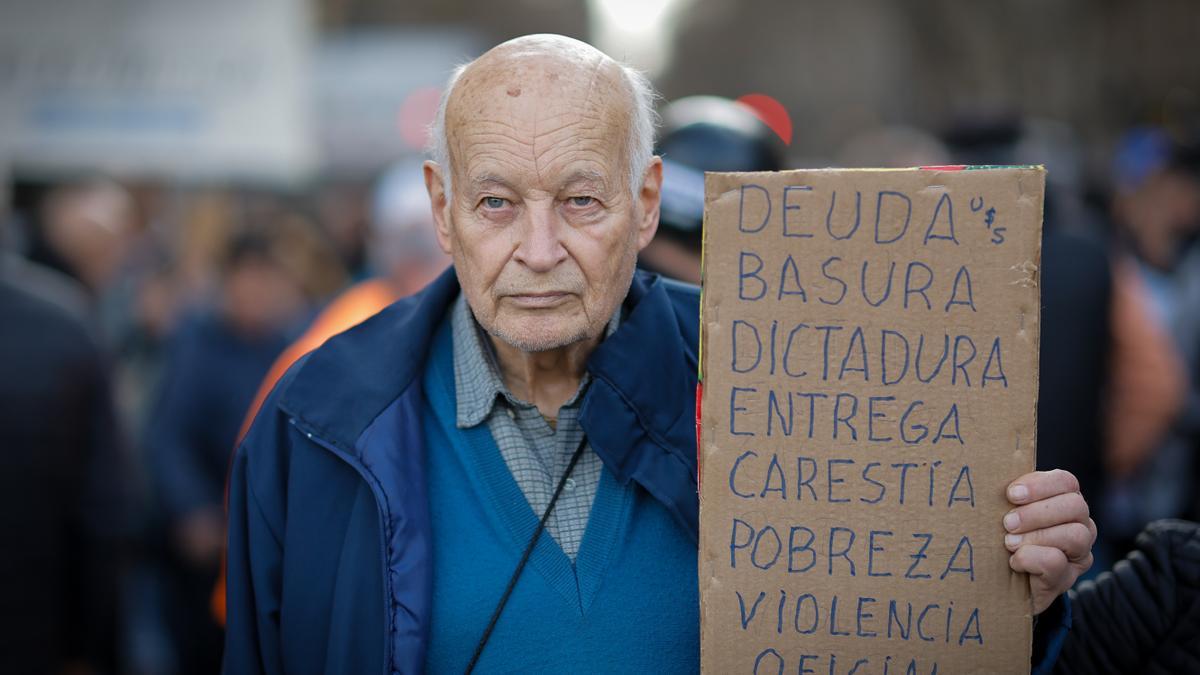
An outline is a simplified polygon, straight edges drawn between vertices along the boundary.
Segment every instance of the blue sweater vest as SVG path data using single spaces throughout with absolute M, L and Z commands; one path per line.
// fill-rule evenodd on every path
M 699 671 L 699 629 L 696 548 L 663 507 L 640 488 L 619 484 L 604 470 L 575 566 L 550 536 L 543 532 L 478 665 L 478 672 L 623 672 L 694 673 Z M 426 666 L 429 673 L 461 673 L 464 669 L 538 521 L 512 477 L 485 424 L 463 430 L 457 428 L 451 335 L 446 321 L 437 332 L 424 376 L 425 406 L 423 415 L 434 556 L 432 623 Z

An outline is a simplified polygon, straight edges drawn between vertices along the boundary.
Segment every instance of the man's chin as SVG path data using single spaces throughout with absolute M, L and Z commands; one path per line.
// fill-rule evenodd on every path
M 586 328 L 573 330 L 565 327 L 560 329 L 550 326 L 524 327 L 510 327 L 500 326 L 493 334 L 507 344 L 523 352 L 531 353 L 548 351 L 565 347 L 588 339 Z

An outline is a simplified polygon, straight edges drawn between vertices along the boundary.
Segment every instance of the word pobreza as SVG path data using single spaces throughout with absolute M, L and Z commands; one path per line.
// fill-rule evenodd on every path
M 1009 570 L 1001 520 L 1009 507 L 1003 492 L 1010 480 L 1033 469 L 1038 352 L 1040 235 L 1044 173 L 1038 166 L 957 170 L 833 170 L 707 175 L 702 329 L 701 534 L 702 667 L 713 673 L 935 673 L 1028 671 L 1031 646 L 1031 607 L 1027 580 Z

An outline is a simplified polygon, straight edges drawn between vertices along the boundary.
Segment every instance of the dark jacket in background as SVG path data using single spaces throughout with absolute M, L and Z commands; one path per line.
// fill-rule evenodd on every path
M 118 538 L 127 533 L 126 465 L 119 447 L 105 362 L 85 326 L 68 312 L 5 281 L 0 281 L 0 542 L 0 660 L 6 673 L 54 673 L 66 661 L 85 662 L 105 673 L 114 665 Z
M 1073 626 L 1064 644 L 1054 672 L 1063 674 L 1088 673 L 1200 673 L 1200 523 L 1165 520 L 1152 523 L 1137 537 L 1137 549 L 1106 573 L 1072 591 Z
M 158 399 L 153 406 L 145 440 L 147 454 L 159 497 L 169 518 L 174 519 L 198 510 L 221 508 L 226 477 L 240 426 L 260 383 L 276 357 L 287 347 L 288 339 L 282 332 L 257 338 L 240 336 L 213 312 L 189 317 L 179 328 L 170 343 Z
M 1082 494 L 1093 507 L 1093 516 L 1099 521 L 1099 507 L 1105 486 L 1102 399 L 1108 377 L 1111 336 L 1110 317 L 1112 278 L 1110 257 L 1104 242 L 1083 232 L 1059 226 L 1048 226 L 1044 234 L 1041 269 L 1042 299 L 1037 454 L 1037 465 L 1040 470 L 1061 468 L 1072 472 L 1079 479 Z
M 156 550 L 164 557 L 166 621 L 179 663 L 179 675 L 206 675 L 219 671 L 222 651 L 222 633 L 210 610 L 210 593 L 220 573 L 219 559 L 195 560 L 184 554 L 178 535 L 189 517 L 219 518 L 223 502 L 225 481 L 240 425 L 260 383 L 275 358 L 288 344 L 282 333 L 252 337 L 239 334 L 214 311 L 189 317 L 178 329 L 170 342 L 157 400 L 152 404 L 144 443 L 161 520 L 153 530 L 163 537 Z

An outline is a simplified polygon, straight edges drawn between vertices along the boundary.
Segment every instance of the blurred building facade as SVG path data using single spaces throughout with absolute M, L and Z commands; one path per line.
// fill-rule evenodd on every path
M 941 129 L 963 117 L 997 113 L 1045 117 L 1071 124 L 1086 146 L 1088 166 L 1098 171 L 1105 166 L 1119 132 L 1136 120 L 1150 119 L 1170 125 L 1187 124 L 1200 110 L 1200 66 L 1186 48 L 1200 32 L 1200 11 L 1188 0 L 1093 2 L 1078 0 L 966 3 L 944 0 L 838 2 L 834 0 L 692 0 L 678 3 L 668 22 L 676 47 L 667 67 L 655 78 L 655 85 L 667 100 L 694 94 L 713 94 L 736 98 L 749 92 L 765 92 L 779 99 L 791 113 L 797 132 L 792 155 L 818 165 L 862 129 L 887 123 Z M 323 0 L 318 15 L 324 30 L 360 25 L 470 25 L 487 45 L 528 32 L 554 32 L 588 38 L 588 4 L 530 0 L 507 3 L 502 13 L 485 0 L 390 2 L 383 0 Z

